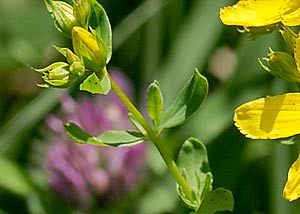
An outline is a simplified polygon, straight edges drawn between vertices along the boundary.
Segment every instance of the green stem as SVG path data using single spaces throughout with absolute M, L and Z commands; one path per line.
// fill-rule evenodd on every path
M 143 127 L 147 133 L 148 137 L 148 139 L 152 141 L 158 150 L 166 164 L 169 170 L 173 176 L 176 181 L 182 188 L 187 197 L 192 198 L 192 193 L 191 189 L 189 185 L 181 174 L 175 162 L 171 157 L 171 156 L 170 152 L 166 149 L 162 142 L 155 132 L 150 126 L 144 117 L 137 109 L 134 105 L 129 99 L 126 95 L 119 87 L 109 75 L 108 75 L 110 79 L 112 88 L 117 95 L 123 103 L 127 108 L 134 116 Z

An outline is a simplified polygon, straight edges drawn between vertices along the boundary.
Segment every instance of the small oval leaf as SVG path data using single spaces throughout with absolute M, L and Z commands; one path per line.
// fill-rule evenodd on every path
M 65 131 L 68 136 L 73 140 L 78 143 L 85 144 L 87 143 L 92 136 L 87 133 L 82 129 L 80 127 L 73 123 L 68 123 L 66 124 L 65 125 Z
M 192 78 L 185 86 L 181 91 L 178 96 L 174 101 L 168 108 L 164 113 L 161 118 L 159 128 L 161 129 L 174 127 L 180 125 L 199 109 L 199 108 L 205 99 L 207 95 L 208 91 L 208 83 L 206 78 L 196 69 Z
M 142 133 L 134 131 L 128 130 L 111 130 L 102 134 L 97 137 L 94 137 L 95 140 L 107 145 L 114 146 L 122 146 L 135 145 L 144 141 L 145 139 L 144 135 Z
M 155 81 L 149 85 L 147 93 L 147 106 L 148 114 L 150 118 L 154 123 L 156 126 L 156 124 L 160 118 L 161 115 L 163 110 L 163 99 L 162 94 L 159 85 L 160 84 L 156 81 Z
M 105 132 L 98 136 L 92 136 L 75 124 L 73 123 L 68 123 L 66 124 L 65 125 L 65 130 L 68 136 L 73 140 L 78 143 L 85 144 L 91 144 L 101 146 L 111 146 L 115 147 L 122 146 L 129 146 L 137 144 L 142 142 L 146 139 L 142 133 L 134 131 L 128 130 L 112 130 Z
M 104 42 L 106 46 L 108 53 L 107 59 L 107 63 L 108 63 L 111 57 L 112 53 L 112 32 L 111 27 L 108 16 L 107 15 L 104 9 L 96 0 L 92 0 L 92 5 L 91 14 L 89 19 L 89 23 L 93 29 L 95 29 L 98 34 L 100 35 Z
M 203 198 L 207 192 L 210 192 L 212 188 L 212 177 L 209 166 L 206 148 L 204 144 L 199 140 L 195 138 L 188 138 L 183 144 L 180 150 L 176 161 L 179 168 L 181 172 L 185 179 L 192 189 L 194 194 L 193 198 L 189 198 L 181 191 L 181 187 L 178 185 L 178 192 L 183 201 L 190 207 L 195 210 L 198 210 Z

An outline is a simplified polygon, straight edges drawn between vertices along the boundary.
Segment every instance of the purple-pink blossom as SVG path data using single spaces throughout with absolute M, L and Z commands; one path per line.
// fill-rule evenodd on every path
M 97 95 L 90 96 L 90 95 L 81 96 L 75 99 L 66 94 L 62 96 L 60 116 L 54 115 L 49 115 L 46 120 L 48 126 L 55 134 L 48 146 L 45 161 L 45 168 L 48 174 L 50 184 L 54 190 L 66 200 L 80 208 L 87 208 L 90 204 L 96 200 L 110 200 L 133 189 L 138 182 L 145 169 L 146 163 L 145 159 L 147 147 L 144 143 L 130 147 L 112 148 L 114 147 L 99 147 L 92 145 L 74 143 L 66 135 L 63 130 L 63 124 L 66 122 L 73 122 L 80 126 L 92 135 L 98 135 L 106 131 L 114 129 L 132 129 L 127 116 L 127 110 L 112 91 L 107 96 Z M 122 73 L 115 71 L 109 71 L 113 78 L 130 98 L 132 95 L 132 90 L 129 82 Z

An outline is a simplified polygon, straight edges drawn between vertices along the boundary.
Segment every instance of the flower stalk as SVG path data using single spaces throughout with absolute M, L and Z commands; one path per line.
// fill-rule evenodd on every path
M 109 76 L 111 84 L 112 89 L 127 108 L 129 112 L 133 114 L 133 115 L 136 119 L 142 126 L 145 130 L 147 134 L 147 138 L 153 142 L 155 146 L 158 150 L 163 159 L 172 175 L 176 181 L 182 188 L 184 192 L 187 197 L 192 198 L 192 191 L 189 185 L 184 178 L 178 168 L 175 162 L 172 158 L 170 153 L 164 146 L 158 135 L 155 132 L 150 126 L 146 119 L 144 117 L 137 109 L 135 106 L 126 95 L 120 88 L 113 79 Z

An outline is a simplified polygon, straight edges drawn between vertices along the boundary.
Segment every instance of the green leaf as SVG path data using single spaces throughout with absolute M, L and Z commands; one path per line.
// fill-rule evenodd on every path
M 130 145 L 134 145 L 143 142 L 145 139 L 144 135 L 139 132 L 127 130 L 112 130 L 108 131 L 95 138 L 97 140 L 104 143 L 104 144 L 112 146 Z
M 68 123 L 66 124 L 65 125 L 65 131 L 68 136 L 73 140 L 78 143 L 84 144 L 88 143 L 92 136 L 87 133 L 78 126 L 76 124 L 72 123 Z
M 198 214 L 210 214 L 221 211 L 230 210 L 228 211 L 233 211 L 234 203 L 234 199 L 232 194 L 231 191 L 227 190 L 223 188 L 218 188 L 207 194 L 207 195 L 204 199 L 197 213 Z
M 96 31 L 100 36 L 103 40 L 106 46 L 108 53 L 107 59 L 107 63 L 108 63 L 111 57 L 112 53 L 112 32 L 111 27 L 108 16 L 107 15 L 104 9 L 96 0 L 92 0 L 92 5 L 91 14 L 90 16 L 89 23 L 92 27 L 92 28 L 96 30 Z
M 139 132 L 128 130 L 112 130 L 105 132 L 98 136 L 92 136 L 75 124 L 73 123 L 69 123 L 65 124 L 65 130 L 68 136 L 76 142 L 83 144 L 91 144 L 101 146 L 113 146 L 113 147 L 134 145 L 143 142 L 145 139 L 144 135 Z
M 136 130 L 138 130 L 144 135 L 148 134 L 147 133 L 143 127 L 135 117 L 132 113 L 129 112 L 128 115 L 129 120 L 134 127 L 138 129 Z
M 207 156 L 206 146 L 199 140 L 195 138 L 188 138 L 183 144 L 179 152 L 177 159 L 177 163 L 180 170 L 185 179 L 193 191 L 193 198 L 187 197 L 183 192 L 180 186 L 178 184 L 178 191 L 179 195 L 184 202 L 190 207 L 195 210 L 199 210 L 198 209 L 201 203 L 207 192 L 210 192 L 212 188 L 212 174 L 211 174 Z
M 3 158 L 0 158 L 0 170 L 1 174 L 0 179 L 0 186 L 16 194 L 23 196 L 25 196 L 33 192 L 33 187 L 32 187 L 28 178 L 25 173 L 18 165 L 11 161 Z
M 160 118 L 163 110 L 163 99 L 161 91 L 159 87 L 159 83 L 155 80 L 154 82 L 149 85 L 147 93 L 147 106 L 148 114 L 150 118 L 154 123 L 156 125 Z
M 191 80 L 187 83 L 173 103 L 172 103 L 164 113 L 161 118 L 159 128 L 161 129 L 174 127 L 180 125 L 194 113 L 197 111 L 205 99 L 207 95 L 208 91 L 208 83 L 206 78 L 200 74 L 199 70 L 195 70 L 194 74 Z
M 86 78 L 82 83 L 80 86 L 80 90 L 82 90 L 87 91 L 93 94 L 104 94 L 104 95 L 108 94 L 111 89 L 111 86 L 110 81 L 106 73 L 104 75 L 100 81 L 99 77 L 95 74 L 97 73 L 94 72 Z

